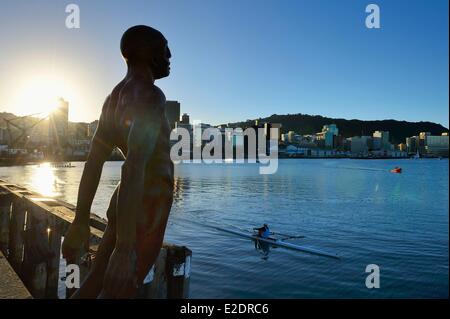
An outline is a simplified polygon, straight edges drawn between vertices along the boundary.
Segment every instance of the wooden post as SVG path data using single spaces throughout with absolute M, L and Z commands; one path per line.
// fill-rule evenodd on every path
M 42 299 L 45 298 L 46 288 L 47 275 L 46 270 L 46 263 L 39 263 L 35 265 L 34 266 L 30 275 L 32 276 L 31 279 L 32 279 L 28 286 L 30 290 L 30 291 L 34 298 Z
M 45 213 L 40 215 L 38 210 L 39 208 L 30 206 L 27 211 L 27 216 L 26 229 L 24 239 L 24 257 L 22 269 L 22 276 L 26 284 L 34 298 L 44 298 L 46 294 L 47 278 L 47 265 L 48 261 L 51 257 L 51 253 L 49 247 L 49 240 L 47 230 L 47 217 Z
M 142 286 L 138 294 L 139 299 L 167 299 L 167 288 L 166 269 L 167 249 L 163 247 L 154 265 L 145 278 Z
M 10 222 L 9 245 L 9 251 L 8 258 L 11 265 L 16 272 L 20 274 L 23 257 L 23 237 L 25 218 L 25 205 L 22 199 L 18 197 L 14 197 L 12 205 L 12 209 Z
M 190 277 L 191 261 L 192 251 L 187 248 L 183 246 L 168 246 L 167 251 L 166 269 L 167 285 L 167 299 L 181 299 L 188 298 L 188 294 Z
M 48 298 L 58 299 L 58 294 L 59 272 L 61 252 L 61 228 L 56 218 L 52 216 L 49 220 L 49 246 L 50 250 L 53 254 L 47 265 L 47 281 L 45 297 Z
M 11 193 L 3 192 L 0 195 L 0 250 L 6 257 L 8 254 L 9 232 L 10 221 L 11 207 L 11 200 L 12 198 Z

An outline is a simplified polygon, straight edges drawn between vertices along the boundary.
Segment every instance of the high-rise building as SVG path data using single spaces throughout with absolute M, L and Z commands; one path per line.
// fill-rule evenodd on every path
M 88 124 L 88 133 L 87 133 L 89 138 L 92 138 L 93 137 L 98 126 L 99 121 L 97 120 L 94 121 Z
M 52 150 L 53 154 L 57 153 L 62 154 L 67 144 L 68 132 L 68 121 L 69 103 L 62 98 L 60 98 L 58 102 L 58 107 L 52 111 L 49 117 L 49 146 Z
M 328 125 L 324 125 L 322 131 L 330 132 L 331 133 L 336 136 L 338 135 L 339 131 L 336 125 L 337 124 L 332 124 Z
M 398 150 L 402 152 L 406 152 L 407 148 L 407 147 L 405 143 L 402 143 L 398 144 Z
M 84 139 L 88 137 L 89 128 L 89 124 L 88 123 L 78 122 L 74 123 L 70 122 L 68 126 L 69 132 L 68 134 L 70 139 Z
M 416 153 L 419 148 L 419 137 L 417 136 L 413 136 L 411 137 L 407 137 L 406 140 L 406 151 L 409 153 Z
M 425 147 L 426 151 L 429 155 L 440 156 L 446 156 L 446 158 L 449 154 L 449 136 L 444 134 L 440 136 L 436 136 L 428 135 L 426 137 L 426 142 Z
M 165 110 L 167 119 L 169 122 L 171 129 L 174 129 L 176 126 L 176 122 L 177 124 L 180 120 L 180 103 L 177 101 L 166 101 L 166 105 Z
M 428 136 L 431 136 L 431 133 L 429 132 L 420 132 L 419 135 L 419 146 L 418 144 L 420 154 L 424 154 L 427 153 L 426 146 L 426 141 Z
M 181 117 L 181 124 L 190 124 L 190 118 L 188 114 L 187 113 L 183 113 L 183 115 Z
M 339 132 L 338 128 L 337 128 L 336 124 L 332 124 L 328 125 L 324 125 L 322 129 L 322 132 L 316 134 L 316 139 L 317 141 L 319 146 L 322 146 L 326 148 L 333 148 L 337 145 L 335 145 L 336 139 L 335 137 L 338 136 Z
M 369 150 L 369 146 L 371 142 L 372 138 L 371 136 L 355 136 L 357 137 L 352 137 L 347 140 L 350 140 L 350 149 L 352 154 L 357 155 L 367 155 Z
M 392 147 L 389 141 L 389 131 L 375 131 L 372 136 L 373 140 L 372 150 L 383 150 L 387 151 L 392 149 Z

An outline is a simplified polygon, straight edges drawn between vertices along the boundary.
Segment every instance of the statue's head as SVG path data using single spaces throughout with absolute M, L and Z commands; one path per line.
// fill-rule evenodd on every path
M 156 80 L 168 76 L 170 72 L 170 62 L 169 60 L 171 56 L 167 41 L 161 32 L 148 26 L 142 25 L 130 27 L 123 35 L 120 44 L 122 54 L 128 65 L 145 65 L 150 67 Z

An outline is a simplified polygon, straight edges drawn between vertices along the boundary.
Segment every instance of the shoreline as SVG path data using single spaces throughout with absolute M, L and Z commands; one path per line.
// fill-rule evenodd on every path
M 307 160 L 328 159 L 333 160 L 338 159 L 343 160 L 347 159 L 354 160 L 422 160 L 426 159 L 443 160 L 448 160 L 448 157 L 426 157 L 418 159 L 415 159 L 411 157 L 375 157 L 371 158 L 359 157 L 306 157 L 282 156 L 277 159 L 298 159 Z M 34 161 L 20 162 L 0 162 L 0 167 L 26 166 L 33 165 L 39 165 L 48 163 L 55 165 L 51 165 L 56 168 L 61 168 L 68 167 L 66 168 L 75 167 L 70 163 L 83 163 L 87 161 L 83 160 L 76 160 L 74 161 L 59 161 L 55 162 L 51 161 L 40 161 L 32 162 Z M 125 161 L 122 159 L 114 159 L 110 160 L 105 161 L 107 162 L 116 162 Z M 235 161 L 229 162 L 224 161 L 221 163 L 235 163 Z M 258 162 L 252 163 L 245 162 L 245 164 L 254 164 Z M 185 164 L 198 164 L 192 162 L 190 163 L 182 163 Z M 220 163 L 214 163 L 217 164 L 222 164 Z

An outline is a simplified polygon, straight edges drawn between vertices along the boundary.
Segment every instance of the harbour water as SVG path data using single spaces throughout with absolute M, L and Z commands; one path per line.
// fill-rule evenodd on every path
M 278 172 L 273 175 L 259 175 L 259 164 L 188 164 L 176 165 L 175 197 L 166 235 L 166 241 L 188 246 L 193 252 L 190 292 L 190 298 L 448 298 L 449 262 L 448 258 L 449 198 L 449 183 L 448 160 L 427 159 L 415 160 L 372 160 L 330 159 L 304 160 L 280 159 Z M 75 167 L 54 168 L 48 165 L 0 167 L 0 178 L 75 204 L 84 162 L 74 162 Z M 274 232 L 307 236 L 290 242 L 337 253 L 342 259 L 337 260 L 279 248 L 272 248 L 268 251 L 257 250 L 251 240 L 217 230 L 212 226 L 229 227 L 236 230 L 250 229 L 268 222 Z M 106 162 L 100 184 L 91 210 L 104 217 L 112 193 L 120 178 L 120 162 Z M 366 267 L 371 263 L 380 267 L 380 289 L 366 288 Z M 393 174 L 388 171 L 397 165 L 403 168 L 403 174 Z

